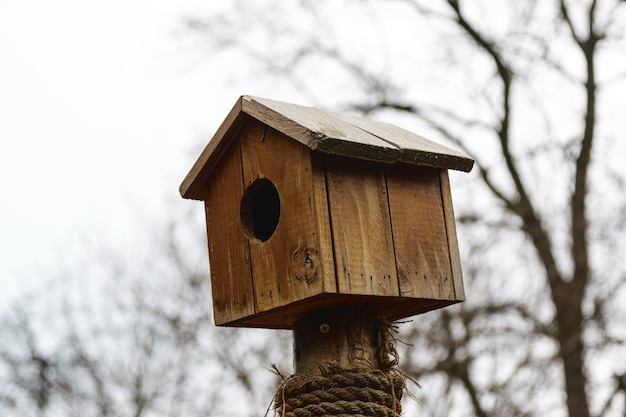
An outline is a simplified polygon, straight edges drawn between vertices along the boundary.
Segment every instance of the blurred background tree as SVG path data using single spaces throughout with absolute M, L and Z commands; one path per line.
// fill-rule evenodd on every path
M 279 378 L 269 370 L 272 362 L 278 362 L 290 348 L 275 337 L 275 332 L 249 331 L 243 334 L 235 329 L 215 329 L 210 314 L 210 282 L 208 278 L 201 225 L 185 220 L 173 220 L 145 251 L 124 254 L 98 247 L 98 260 L 93 266 L 63 274 L 40 291 L 16 301 L 13 307 L 0 320 L 0 414 L 8 416 L 224 416 L 233 414 L 255 416 L 263 413 L 271 401 L 271 393 Z M 95 288 L 82 281 L 85 276 L 100 276 L 101 285 Z
M 466 152 L 477 161 L 472 176 L 452 176 L 452 180 L 468 302 L 399 324 L 401 370 L 423 386 L 414 390 L 421 403 L 407 403 L 405 415 L 440 416 L 622 416 L 625 412 L 626 309 L 626 266 L 622 255 L 626 237 L 626 172 L 622 160 L 626 154 L 624 104 L 626 89 L 626 5 L 616 0 L 571 0 L 504 2 L 437 0 L 277 2 L 240 0 L 224 5 L 220 13 L 188 18 L 184 38 L 206 58 L 210 67 L 231 63 L 223 79 L 256 91 L 240 91 L 385 120 Z M 141 263 L 113 251 L 98 263 L 99 269 L 80 272 L 102 274 L 107 284 L 92 296 L 78 285 L 73 297 L 63 284 L 23 302 L 2 319 L 0 357 L 0 408 L 16 415 L 198 415 L 263 414 L 269 404 L 277 378 L 266 369 L 273 361 L 288 372 L 290 353 L 288 333 L 214 329 L 207 317 L 210 300 L 201 233 L 205 227 L 182 218 L 165 230 Z

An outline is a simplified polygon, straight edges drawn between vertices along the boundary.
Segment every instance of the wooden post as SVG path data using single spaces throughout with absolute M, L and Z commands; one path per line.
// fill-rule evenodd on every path
M 275 399 L 275 406 L 279 415 L 289 417 L 304 415 L 327 417 L 338 415 L 385 416 L 399 417 L 401 413 L 401 400 L 404 389 L 404 379 L 394 368 L 391 356 L 396 351 L 389 337 L 387 325 L 375 308 L 361 306 L 323 308 L 304 315 L 294 323 L 294 367 L 296 373 L 285 380 L 278 389 Z
M 383 326 L 379 314 L 376 310 L 360 306 L 330 308 L 316 311 L 305 315 L 294 323 L 293 329 L 294 339 L 294 368 L 296 373 L 309 374 L 320 374 L 320 364 L 333 363 L 347 369 L 358 367 L 366 367 L 372 369 L 380 369 L 386 366 L 389 362 Z

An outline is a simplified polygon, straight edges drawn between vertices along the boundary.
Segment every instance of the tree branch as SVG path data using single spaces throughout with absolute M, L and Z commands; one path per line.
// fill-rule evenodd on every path
M 594 32 L 595 10 L 596 1 L 594 0 L 589 9 L 588 21 L 589 33 L 586 39 L 577 38 L 577 42 L 585 58 L 587 77 L 585 84 L 586 103 L 585 114 L 585 124 L 579 153 L 576 159 L 576 167 L 574 183 L 574 190 L 571 197 L 572 215 L 572 257 L 574 264 L 574 271 L 572 283 L 576 290 L 577 295 L 581 300 L 589 278 L 589 267 L 587 235 L 588 224 L 586 216 L 587 179 L 591 158 L 591 153 L 595 135 L 596 115 L 596 101 L 597 87 L 594 62 L 597 43 L 602 39 L 603 35 Z M 567 9 L 561 0 L 563 10 L 565 18 Z
M 537 215 L 531 200 L 528 195 L 510 148 L 510 120 L 512 112 L 511 105 L 511 93 L 513 78 L 513 72 L 497 50 L 495 45 L 478 32 L 464 17 L 458 0 L 447 0 L 455 14 L 457 23 L 465 32 L 491 59 L 497 68 L 497 72 L 502 83 L 502 113 L 500 117 L 500 125 L 497 131 L 504 159 L 509 173 L 513 181 L 518 197 L 517 201 L 504 199 L 507 208 L 522 219 L 525 231 L 531 238 L 544 267 L 548 280 L 553 288 L 563 281 L 557 266 L 549 237 L 541 221 Z M 482 173 L 484 181 L 486 175 Z M 501 200 L 501 196 L 496 194 Z
M 470 378 L 469 371 L 469 360 L 466 358 L 462 360 L 457 360 L 456 355 L 457 348 L 461 346 L 467 346 L 467 339 L 459 343 L 448 343 L 448 349 L 447 356 L 444 360 L 440 362 L 441 369 L 446 369 L 449 376 L 456 378 L 461 382 L 467 393 L 474 408 L 475 415 L 479 417 L 488 417 L 489 413 L 483 408 L 479 398 L 478 390 L 475 386 Z M 452 322 L 451 317 L 447 310 L 443 310 L 441 315 L 445 329 L 448 334 L 448 340 L 453 341 L 454 337 L 452 331 Z M 465 333 L 467 337 L 468 332 Z

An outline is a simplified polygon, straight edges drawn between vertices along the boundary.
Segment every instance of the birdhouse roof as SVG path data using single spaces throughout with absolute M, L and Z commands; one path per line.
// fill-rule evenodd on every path
M 423 137 L 388 123 L 350 116 L 339 115 L 324 110 L 246 95 L 239 98 L 236 104 L 216 132 L 180 186 L 181 197 L 199 200 L 203 199 L 209 177 L 212 171 L 245 122 L 250 118 L 254 118 L 306 146 L 313 151 L 392 164 L 399 162 L 445 169 L 451 169 L 469 172 L 472 168 L 474 161 L 462 153 L 431 141 Z

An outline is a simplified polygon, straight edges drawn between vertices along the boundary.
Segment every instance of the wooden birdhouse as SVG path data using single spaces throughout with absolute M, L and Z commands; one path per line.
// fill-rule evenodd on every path
M 304 313 L 326 307 L 349 305 L 366 305 L 379 310 L 383 317 L 393 320 L 438 308 L 465 300 L 447 169 L 470 171 L 474 161 L 462 154 L 392 125 L 360 118 L 341 116 L 317 109 L 244 95 L 238 100 L 181 185 L 181 196 L 205 202 L 215 323 L 219 325 L 251 327 L 288 328 Z

